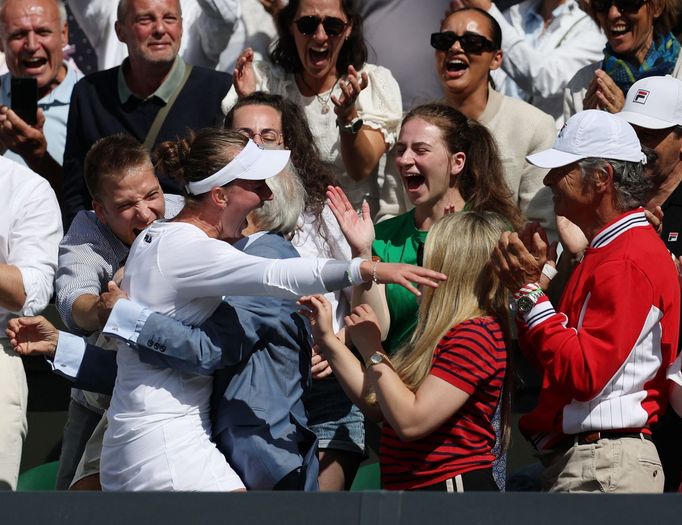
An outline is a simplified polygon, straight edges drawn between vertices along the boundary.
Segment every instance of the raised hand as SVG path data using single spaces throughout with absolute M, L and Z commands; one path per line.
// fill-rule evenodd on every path
M 259 0 L 260 3 L 267 12 L 275 19 L 279 13 L 284 6 L 283 0 Z
M 579 227 L 565 217 L 556 215 L 557 232 L 563 247 L 574 257 L 583 253 L 588 246 L 589 242 L 585 235 Z
M 36 316 L 32 317 L 22 317 L 10 319 L 6 332 L 11 346 L 16 353 L 23 356 L 41 355 L 49 357 L 53 357 L 56 350 L 59 334 L 58 330 L 43 316 Z
M 35 125 L 31 126 L 22 119 L 12 110 L 6 106 L 0 106 L 0 142 L 8 149 L 10 149 L 19 155 L 31 166 L 35 166 L 39 164 L 47 153 L 47 142 L 43 130 L 45 122 L 45 116 L 43 111 L 40 107 L 37 112 L 37 121 Z
M 541 262 L 529 252 L 516 232 L 503 232 L 499 242 L 492 255 L 492 264 L 503 285 L 511 291 L 515 292 L 527 284 L 539 282 L 544 262 Z
M 663 223 L 664 213 L 661 206 L 657 206 L 652 210 L 645 210 L 645 216 L 648 221 L 656 231 L 659 235 L 663 228 Z
M 601 109 L 613 113 L 617 113 L 621 111 L 625 103 L 625 99 L 623 91 L 617 86 L 615 82 L 605 71 L 598 69 L 595 74 L 587 90 L 585 98 L 583 102 L 583 109 Z
M 253 67 L 254 51 L 250 48 L 246 48 L 239 56 L 235 64 L 235 68 L 233 72 L 233 83 L 238 96 L 240 98 L 250 95 L 257 90 L 257 86 L 255 74 Z
M 597 85 L 596 95 L 599 100 L 599 108 L 612 113 L 618 113 L 623 109 L 625 102 L 625 97 L 623 91 L 619 88 L 615 82 L 607 73 L 600 69 L 598 69 L 595 74 Z
M 344 192 L 340 187 L 329 186 L 326 193 L 330 209 L 336 218 L 341 230 L 350 246 L 354 257 L 362 257 L 366 259 L 371 258 L 371 252 L 372 244 L 375 238 L 374 226 L 370 216 L 370 210 L 367 202 L 363 200 L 361 215 L 354 209 Z
M 349 64 L 348 73 L 345 78 L 340 80 L 338 85 L 342 93 L 340 97 L 332 94 L 331 99 L 334 105 L 338 120 L 350 122 L 355 114 L 355 103 L 361 91 L 368 86 L 368 75 L 363 71 L 360 75 L 353 66 Z

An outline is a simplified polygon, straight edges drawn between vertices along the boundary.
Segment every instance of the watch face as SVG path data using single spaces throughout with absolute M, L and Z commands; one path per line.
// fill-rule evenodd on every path
M 374 364 L 378 364 L 382 362 L 383 362 L 383 355 L 377 352 L 378 353 L 374 353 L 370 358 L 371 363 Z
M 536 302 L 533 298 L 527 295 L 524 295 L 517 300 L 517 304 L 518 310 L 524 313 L 528 312 L 532 309 Z

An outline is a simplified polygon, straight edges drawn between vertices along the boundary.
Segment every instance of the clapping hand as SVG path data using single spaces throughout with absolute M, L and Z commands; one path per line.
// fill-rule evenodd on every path
M 492 264 L 502 283 L 510 291 L 515 292 L 530 283 L 535 283 L 540 280 L 542 273 L 542 268 L 546 261 L 539 255 L 532 255 L 516 232 L 504 232 L 492 254 Z
M 371 219 L 369 206 L 367 202 L 363 201 L 361 213 L 360 216 L 353 207 L 344 192 L 340 187 L 328 186 L 327 193 L 328 205 L 336 218 L 341 230 L 349 244 L 351 248 L 353 256 L 367 259 L 371 258 L 371 250 L 372 244 L 375 238 L 374 225 Z
M 615 82 L 607 73 L 600 69 L 598 69 L 587 89 L 583 103 L 583 109 L 599 109 L 607 111 L 611 113 L 617 113 L 621 111 L 625 103 L 625 98 L 622 90 L 617 86 Z
M 339 80 L 339 87 L 342 93 L 340 97 L 332 94 L 331 99 L 334 105 L 338 120 L 342 122 L 350 122 L 356 113 L 355 107 L 355 103 L 361 91 L 368 86 L 368 75 L 364 72 L 360 73 L 350 64 L 348 68 L 348 73 L 344 79 Z
M 235 68 L 233 72 L 233 83 L 239 99 L 251 94 L 257 90 L 255 73 L 253 67 L 254 51 L 250 48 L 246 48 L 239 56 L 235 64 Z

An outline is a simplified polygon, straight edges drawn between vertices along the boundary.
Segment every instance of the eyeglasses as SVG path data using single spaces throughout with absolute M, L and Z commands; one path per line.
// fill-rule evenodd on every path
M 331 37 L 339 36 L 350 23 L 335 17 L 329 17 L 321 18 L 318 16 L 303 16 L 294 22 L 300 33 L 309 36 L 314 35 L 321 23 L 326 34 Z
M 236 130 L 236 131 L 249 138 L 253 140 L 255 137 L 260 136 L 261 141 L 265 144 L 279 144 L 281 141 L 282 133 L 273 129 L 265 128 L 258 132 L 254 132 L 252 129 L 246 128 L 240 128 Z
M 495 51 L 497 48 L 493 42 L 487 38 L 481 35 L 473 33 L 466 33 L 460 36 L 451 31 L 446 31 L 431 34 L 431 46 L 440 51 L 447 51 L 453 46 L 455 42 L 459 41 L 463 51 L 467 53 L 478 54 L 485 52 Z
M 595 12 L 600 13 L 607 13 L 610 9 L 612 5 L 615 5 L 618 10 L 622 13 L 628 13 L 633 14 L 638 12 L 644 4 L 648 3 L 648 0 L 591 0 L 591 5 Z

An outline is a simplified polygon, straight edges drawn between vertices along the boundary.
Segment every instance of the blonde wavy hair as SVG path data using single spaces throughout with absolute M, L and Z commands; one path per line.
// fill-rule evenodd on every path
M 491 265 L 491 254 L 502 233 L 510 228 L 508 221 L 498 213 L 483 211 L 470 211 L 445 216 L 433 225 L 429 232 L 425 247 L 424 267 L 446 274 L 449 278 L 435 289 L 425 286 L 419 306 L 417 326 L 409 342 L 401 348 L 391 360 L 400 377 L 410 390 L 416 391 L 430 373 L 434 350 L 446 333 L 454 326 L 470 319 L 488 315 L 495 316 L 502 326 L 506 327 L 508 318 L 507 295 Z

